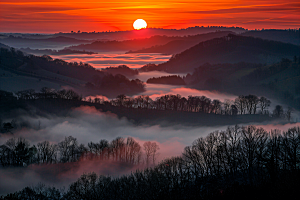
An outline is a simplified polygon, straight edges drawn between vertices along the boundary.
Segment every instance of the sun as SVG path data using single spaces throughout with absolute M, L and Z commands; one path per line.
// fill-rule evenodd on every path
M 147 27 L 147 24 L 145 20 L 141 19 L 137 19 L 133 24 L 133 26 L 135 30 L 139 30 Z

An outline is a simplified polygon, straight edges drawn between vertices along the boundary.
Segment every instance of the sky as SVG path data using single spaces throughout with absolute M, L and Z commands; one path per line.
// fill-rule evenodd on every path
M 1 0 L 0 5 L 0 32 L 48 33 L 78 31 L 96 32 L 107 31 L 118 31 L 133 30 L 132 24 L 137 19 L 143 19 L 147 22 L 148 27 L 180 29 L 195 26 L 234 26 L 243 27 L 249 29 L 275 28 L 279 29 L 296 28 L 300 28 L 300 2 L 297 0 L 230 0 L 186 0 L 111 0 L 107 1 L 93 0 Z

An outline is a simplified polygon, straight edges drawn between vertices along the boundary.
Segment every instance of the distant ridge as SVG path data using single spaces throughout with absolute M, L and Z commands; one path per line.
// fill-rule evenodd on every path
M 195 35 L 177 38 L 179 39 L 171 41 L 166 44 L 162 45 L 152 46 L 153 47 L 127 52 L 130 53 L 153 53 L 172 54 L 176 54 L 181 52 L 192 47 L 193 46 L 198 43 L 201 42 L 215 38 L 226 36 L 231 33 L 235 33 L 234 32 L 228 31 L 216 31 L 218 32 L 214 32 L 208 33 Z
M 258 30 L 260 31 L 254 30 L 245 32 L 240 35 L 247 36 L 251 36 L 269 40 L 279 41 L 282 42 L 289 43 L 297 45 L 300 45 L 300 30 L 292 30 L 294 29 L 288 30 L 282 30 L 272 29 L 269 29 L 265 30 Z
M 79 39 L 100 40 L 124 40 L 137 39 L 146 38 L 157 35 L 174 36 L 184 36 L 202 34 L 219 31 L 230 31 L 239 34 L 248 30 L 241 27 L 235 27 L 213 26 L 206 26 L 208 27 L 200 26 L 194 26 L 196 27 L 191 27 L 179 29 L 172 29 L 154 28 L 150 28 L 139 30 L 116 31 L 96 32 L 65 33 L 57 33 L 54 35 L 65 36 Z

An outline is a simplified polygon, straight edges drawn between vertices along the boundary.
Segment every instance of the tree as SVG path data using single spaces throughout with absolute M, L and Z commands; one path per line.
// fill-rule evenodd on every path
M 291 107 L 288 107 L 288 109 L 285 114 L 288 121 L 290 122 L 291 121 L 292 109 Z
M 11 130 L 14 129 L 14 128 L 10 122 L 6 122 L 8 123 L 3 123 L 3 128 L 5 132 L 9 132 L 12 133 Z
M 141 152 L 141 147 L 138 142 L 135 141 L 132 137 L 128 137 L 127 140 L 125 150 L 125 161 L 129 163 L 135 164 L 140 162 Z
M 57 145 L 53 144 L 49 144 L 51 143 L 48 141 L 43 141 L 45 142 L 38 143 L 37 146 L 37 158 L 40 163 L 55 163 L 57 158 Z
M 240 113 L 241 115 L 245 113 L 246 104 L 246 100 L 244 96 L 242 95 L 240 96 L 237 98 L 236 98 L 234 103 L 236 107 Z
M 267 107 L 269 107 L 271 103 L 271 101 L 264 97 L 261 97 L 259 100 L 259 105 L 261 109 L 261 113 L 264 114 L 265 114 Z
M 125 150 L 124 152 L 125 148 L 124 150 L 125 145 L 124 138 L 120 137 L 117 137 L 117 138 L 112 141 L 111 141 L 110 145 L 112 156 L 113 156 L 113 160 L 118 161 L 122 161 L 124 158 Z
M 77 161 L 78 153 L 78 144 L 77 139 L 71 136 L 67 137 L 65 137 L 65 138 L 62 142 L 58 143 L 58 149 L 60 154 L 60 158 L 61 162 L 72 162 Z
M 116 97 L 116 100 L 117 106 L 121 106 L 122 107 L 123 106 L 126 99 L 126 96 L 123 94 L 119 95 Z
M 152 159 L 152 164 L 154 165 L 158 155 L 159 155 L 158 150 L 160 149 L 158 144 L 155 142 L 148 141 L 143 144 L 143 145 L 146 156 L 146 163 L 148 167 L 150 163 L 150 159 Z
M 224 109 L 225 113 L 223 114 L 228 115 L 230 114 L 230 108 L 233 103 L 231 100 L 227 99 L 225 99 L 223 105 L 224 105 Z
M 280 105 L 276 105 L 275 109 L 273 111 L 273 116 L 278 118 L 283 116 L 283 107 Z
M 249 96 L 245 96 L 245 100 L 246 106 L 247 109 L 249 114 L 256 114 L 256 111 L 259 100 L 257 96 L 253 95 L 247 95 Z

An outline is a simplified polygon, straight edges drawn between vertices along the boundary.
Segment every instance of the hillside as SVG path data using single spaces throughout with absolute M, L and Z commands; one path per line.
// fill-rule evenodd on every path
M 279 42 L 289 43 L 297 45 L 300 45 L 300 30 L 280 30 L 272 29 L 269 29 L 265 30 L 254 30 L 245 32 L 240 35 L 246 36 L 250 36 L 264 39 L 268 40 L 281 41 Z
M 295 108 L 299 108 L 300 94 L 300 60 L 299 56 L 296 56 L 291 60 L 284 58 L 280 62 L 270 65 L 250 63 L 239 63 L 229 64 L 231 63 L 223 64 L 204 64 L 194 69 L 193 73 L 187 75 L 184 79 L 188 86 L 194 88 L 199 89 L 216 90 L 239 95 L 241 94 L 254 93 L 258 95 L 267 95 L 282 102 L 285 102 L 285 104 Z
M 17 100 L 14 96 L 12 99 L 6 100 L 8 98 L 0 98 L 0 117 L 11 118 L 16 117 L 14 111 L 20 109 L 32 116 L 54 114 L 58 116 L 68 116 L 71 110 L 77 107 L 84 106 L 92 106 L 102 112 L 114 114 L 120 119 L 125 118 L 137 125 L 156 125 L 169 126 L 181 124 L 181 125 L 194 126 L 205 126 L 228 125 L 233 125 L 237 124 L 270 121 L 275 119 L 267 115 L 249 114 L 233 116 L 234 115 L 217 115 L 212 113 L 194 112 L 167 110 L 145 109 L 138 109 L 115 106 L 106 103 L 102 104 L 76 100 L 66 99 L 49 99 Z M 3 91 L 0 91 L 0 97 L 2 93 L 7 93 Z
M 190 27 L 181 29 L 174 29 L 154 28 L 150 28 L 139 30 L 119 31 L 91 32 L 85 32 L 75 33 L 77 32 L 69 33 L 56 33 L 55 36 L 63 36 L 70 37 L 78 39 L 109 40 L 127 40 L 147 38 L 158 35 L 163 35 L 171 37 L 174 36 L 182 36 L 202 34 L 219 31 L 230 31 L 239 34 L 248 30 L 241 27 L 236 27 L 214 26 L 209 26 L 205 27 L 203 26 L 199 27 L 198 25 L 194 27 Z
M 240 62 L 259 63 L 274 63 L 279 61 L 283 58 L 288 58 L 292 59 L 296 55 L 300 55 L 300 47 L 292 44 L 285 43 L 274 41 L 270 41 L 257 38 L 241 36 L 231 34 L 221 38 L 217 38 L 200 43 L 185 51 L 181 53 L 171 57 L 170 60 L 165 63 L 159 64 L 158 67 L 161 71 L 172 72 L 172 73 L 189 72 L 193 71 L 193 69 L 205 63 L 209 63 L 213 64 L 220 63 L 236 63 Z
M 160 84 L 177 85 L 184 85 L 186 84 L 183 79 L 183 78 L 179 77 L 181 76 L 171 75 L 173 76 L 169 76 L 155 77 L 151 78 L 147 80 L 147 83 L 154 84 Z
M 20 48 L 20 50 L 29 54 L 40 55 L 62 55 L 79 54 L 97 54 L 97 53 L 89 51 L 72 50 L 70 49 L 55 50 L 49 49 L 36 49 L 24 48 Z
M 156 45 L 165 44 L 171 41 L 176 40 L 181 37 L 156 36 L 153 36 L 149 38 L 140 39 L 136 39 L 120 41 L 115 40 L 103 41 L 96 41 L 90 44 L 83 44 L 81 45 L 68 47 L 68 49 L 76 50 L 97 51 L 95 52 L 116 51 L 122 51 L 137 50 L 139 49 L 151 47 L 151 46 Z
M 115 75 L 119 74 L 123 75 L 127 77 L 132 77 L 139 74 L 138 70 L 129 68 L 129 67 L 125 65 L 121 65 L 117 67 L 109 67 L 101 70 L 101 72 L 103 72 L 109 74 Z
M 187 36 L 178 38 L 178 40 L 171 41 L 166 44 L 153 46 L 149 48 L 142 49 L 134 51 L 130 51 L 126 53 L 153 53 L 172 54 L 176 54 L 181 52 L 192 47 L 193 46 L 198 43 L 201 42 L 215 38 L 226 36 L 231 33 L 233 33 L 234 32 L 226 31 L 217 31 L 219 32 L 215 32 L 209 33 L 190 36 Z
M 64 60 L 54 59 L 49 56 L 35 56 L 31 55 L 27 56 L 20 51 L 15 51 L 13 48 L 11 49 L 0 48 L 0 69 L 1 75 L 0 83 L 1 89 L 5 89 L 14 92 L 20 90 L 34 89 L 38 90 L 44 87 L 59 89 L 62 87 L 70 87 L 84 95 L 104 95 L 110 97 L 114 97 L 119 94 L 122 93 L 129 95 L 137 94 L 144 91 L 144 83 L 137 79 L 131 80 L 120 74 L 114 75 L 97 70 L 90 65 L 89 64 L 73 62 L 65 62 Z
M 9 46 L 11 46 L 17 48 L 59 48 L 70 45 L 91 43 L 93 41 L 87 40 L 77 39 L 69 37 L 63 36 L 54 36 L 56 37 L 51 36 L 47 38 L 28 38 L 20 36 L 9 35 L 9 36 L 2 39 L 0 39 L 0 42 Z

